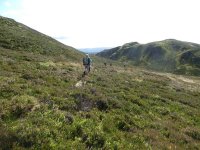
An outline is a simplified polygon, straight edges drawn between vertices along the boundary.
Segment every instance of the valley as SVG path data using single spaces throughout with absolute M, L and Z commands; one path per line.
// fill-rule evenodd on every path
M 118 60 L 113 60 L 93 55 L 91 55 L 92 61 L 91 73 L 82 78 L 83 71 L 82 60 L 84 54 L 69 46 L 64 45 L 49 37 L 7 18 L 0 18 L 0 127 L 0 149 L 4 150 L 15 149 L 101 149 L 109 150 L 156 149 L 199 149 L 200 145 L 200 77 L 189 74 L 173 74 L 168 72 L 151 70 L 142 66 L 135 66 L 131 64 L 124 65 L 122 61 Z M 106 61 L 107 66 L 103 65 Z M 21 38 L 24 34 L 25 38 Z

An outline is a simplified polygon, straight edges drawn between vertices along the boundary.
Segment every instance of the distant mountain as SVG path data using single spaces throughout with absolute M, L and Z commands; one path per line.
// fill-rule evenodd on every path
M 41 33 L 22 24 L 15 21 L 15 20 L 7 18 L 0 16 L 0 47 L 2 47 L 8 49 L 26 51 L 48 55 L 58 55 L 62 54 L 66 56 L 66 58 L 79 59 L 79 57 L 83 54 L 74 48 L 65 45 L 48 36 Z
M 173 39 L 167 39 L 167 40 L 149 43 L 147 44 L 140 44 L 136 42 L 133 42 L 125 44 L 121 46 L 110 49 L 104 50 L 96 55 L 115 60 L 119 60 L 125 62 L 129 61 L 130 62 L 135 65 L 144 67 L 156 70 L 176 73 L 181 74 L 200 75 L 200 45 L 198 44 L 187 42 L 180 41 Z
M 111 47 L 98 47 L 96 48 L 80 48 L 79 50 L 86 53 L 95 54 Z

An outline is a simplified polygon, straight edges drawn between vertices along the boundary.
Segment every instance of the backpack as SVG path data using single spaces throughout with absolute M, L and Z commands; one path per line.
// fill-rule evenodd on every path
M 90 63 L 90 58 L 83 58 L 83 65 L 89 65 Z

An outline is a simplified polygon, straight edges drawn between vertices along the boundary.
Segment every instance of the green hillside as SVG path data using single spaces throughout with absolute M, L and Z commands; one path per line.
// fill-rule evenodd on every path
M 30 45 L 20 48 L 13 44 L 12 40 L 19 37 L 13 33 L 11 42 L 6 38 L 1 38 L 0 46 L 0 150 L 42 149 L 47 150 L 82 150 L 86 149 L 119 150 L 150 149 L 199 149 L 200 145 L 200 77 L 179 76 L 172 74 L 155 72 L 127 65 L 126 67 L 122 66 L 118 62 L 94 56 L 92 56 L 93 63 L 91 71 L 89 75 L 82 77 L 83 69 L 82 63 L 80 59 L 82 55 L 78 52 L 53 40 L 55 50 L 52 48 L 43 49 L 38 48 L 37 51 L 31 50 Z M 33 35 L 26 35 L 25 39 L 29 39 L 29 43 L 34 44 L 36 39 L 31 40 Z M 108 66 L 104 66 L 103 62 L 107 62 Z M 64 47 L 63 51 L 58 47 Z M 26 44 L 27 40 L 21 42 Z
M 171 39 L 167 40 L 145 44 L 140 44 L 136 42 L 130 43 L 111 49 L 106 50 L 97 54 L 99 56 L 100 56 L 116 60 L 121 60 L 122 62 L 126 62 L 130 61 L 132 64 L 160 71 L 164 71 L 169 72 L 180 74 L 196 75 L 200 75 L 200 45 L 193 43 L 179 41 Z
M 105 67 L 100 63 L 96 63 L 100 58 L 93 57 L 94 63 L 91 74 L 82 79 L 81 76 L 83 68 L 80 64 L 63 60 L 58 60 L 49 56 L 38 54 L 30 53 L 26 51 L 22 52 L 0 48 L 0 119 L 0 149 L 104 149 L 125 149 L 129 150 L 136 149 L 198 149 L 200 146 L 200 104 L 199 100 L 200 94 L 200 78 L 189 78 L 167 74 L 160 74 L 131 67 L 124 68 L 117 66 L 114 61 L 112 67 Z
M 81 58 L 81 53 L 69 46 L 67 46 L 63 44 L 48 36 L 41 33 L 11 19 L 3 17 L 0 16 L 0 47 L 2 47 L 8 49 L 16 50 L 21 51 L 27 51 L 41 54 L 50 55 L 63 55 L 65 58 L 74 60 L 75 59 L 77 60 Z

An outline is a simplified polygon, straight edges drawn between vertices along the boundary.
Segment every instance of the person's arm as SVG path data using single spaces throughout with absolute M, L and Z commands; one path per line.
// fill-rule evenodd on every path
M 88 58 L 88 64 L 91 65 L 91 58 Z

